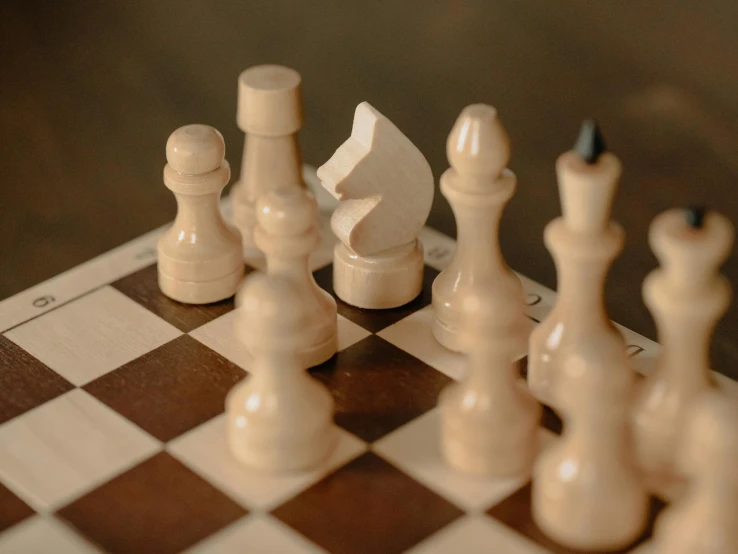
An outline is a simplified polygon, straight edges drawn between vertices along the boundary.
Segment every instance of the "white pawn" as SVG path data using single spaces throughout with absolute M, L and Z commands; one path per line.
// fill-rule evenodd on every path
M 629 425 L 629 410 L 635 374 L 628 368 L 628 361 L 624 349 L 620 358 L 609 356 L 606 363 L 599 362 L 599 350 L 609 348 L 609 339 L 605 336 L 591 341 L 580 352 L 562 361 L 553 389 L 564 417 L 564 432 L 562 437 L 540 455 L 534 466 L 532 485 L 532 514 L 535 522 L 545 534 L 566 547 L 589 552 L 624 548 L 639 537 L 647 524 L 648 495 L 636 465 Z
M 686 495 L 665 510 L 656 522 L 654 536 L 655 554 L 734 554 L 738 552 L 738 450 L 738 402 L 723 392 L 714 389 L 705 393 L 693 403 L 686 419 L 686 435 L 678 456 L 682 470 L 691 479 Z
M 674 463 L 692 402 L 711 386 L 709 363 L 710 337 L 718 319 L 727 309 L 731 295 L 728 281 L 718 273 L 718 268 L 729 254 L 733 241 L 733 227 L 727 218 L 715 212 L 704 213 L 699 207 L 685 210 L 672 209 L 656 217 L 650 228 L 650 244 L 662 266 L 647 277 L 643 286 L 644 301 L 654 316 L 662 346 L 653 371 L 639 386 L 632 413 L 638 461 L 652 491 L 671 501 L 679 495 L 685 481 Z
M 256 248 L 253 237 L 253 230 L 256 223 L 256 202 L 261 195 L 280 186 L 306 187 L 302 175 L 301 155 L 297 135 L 303 123 L 303 115 L 301 93 L 301 78 L 298 72 L 290 68 L 277 65 L 258 65 L 244 71 L 239 75 L 237 122 L 240 129 L 246 133 L 243 154 L 240 180 L 234 184 L 231 194 L 234 224 L 239 228 L 243 237 L 244 252 L 248 258 L 261 257 L 261 252 Z
M 256 273 L 246 278 L 240 295 L 236 326 L 237 337 L 247 346 L 253 357 L 250 375 L 231 390 L 226 400 L 229 446 L 234 456 L 245 465 L 275 473 L 309 469 L 317 465 L 328 456 L 336 441 L 336 434 L 332 419 L 334 401 L 328 390 L 311 377 L 300 360 L 300 353 L 310 345 L 311 333 L 307 326 L 309 309 L 295 286 L 287 278 Z
M 468 297 L 480 294 L 494 293 L 498 296 L 511 296 L 523 302 L 523 289 L 520 280 L 508 267 L 501 253 L 498 235 L 502 210 L 515 193 L 516 177 L 506 166 L 510 155 L 509 139 L 493 107 L 481 103 L 464 107 L 447 140 L 447 157 L 452 167 L 443 174 L 440 181 L 441 191 L 453 209 L 457 224 L 457 247 L 452 261 L 433 282 L 432 301 L 435 315 L 433 333 L 438 342 L 455 352 L 460 350 L 460 328 L 464 316 L 462 307 Z M 527 337 L 531 325 L 521 330 Z M 528 348 L 526 344 L 517 354 L 524 354 Z
M 266 256 L 268 274 L 282 276 L 290 280 L 298 292 L 307 310 L 306 332 L 311 333 L 310 346 L 302 353 L 301 362 L 305 367 L 313 367 L 331 358 L 337 352 L 337 309 L 335 300 L 317 285 L 310 270 L 309 258 L 320 242 L 317 204 L 312 194 L 306 190 L 295 186 L 276 189 L 260 197 L 257 203 L 257 224 L 254 230 L 254 240 L 256 245 Z
M 558 388 L 555 383 L 564 360 L 583 349 L 606 365 L 610 362 L 617 363 L 626 346 L 623 338 L 609 319 L 604 304 L 604 289 L 607 272 L 612 262 L 622 249 L 624 241 L 624 231 L 617 223 L 609 221 L 610 208 L 621 170 L 621 165 L 617 157 L 605 150 L 605 146 L 596 124 L 589 119 L 583 123 L 578 142 L 574 149 L 561 155 L 556 162 L 556 167 L 563 215 L 548 223 L 544 233 L 545 244 L 554 257 L 557 272 L 558 292 L 554 308 L 532 332 L 529 344 L 528 371 L 528 384 L 533 395 L 541 402 L 558 410 L 558 405 L 552 391 Z M 600 355 L 585 346 L 596 341 L 603 344 Z
M 238 230 L 224 221 L 219 206 L 220 194 L 230 178 L 230 166 L 224 158 L 225 148 L 223 137 L 215 128 L 206 125 L 194 124 L 182 127 L 171 133 L 166 146 L 167 164 L 164 169 L 164 183 L 176 196 L 178 207 L 177 216 L 171 228 L 158 240 L 158 278 L 160 288 L 164 294 L 177 301 L 192 304 L 202 304 L 214 302 L 233 296 L 243 277 L 244 267 L 241 240 Z
M 523 314 L 522 292 L 520 296 L 465 296 L 463 307 L 463 321 L 458 338 L 460 346 L 468 355 L 467 370 L 461 382 L 452 384 L 442 392 L 439 401 L 442 418 L 442 449 L 447 462 L 457 469 L 472 474 L 528 478 L 537 450 L 537 432 L 542 408 L 531 395 L 519 374 L 517 354 L 526 347 L 529 321 Z

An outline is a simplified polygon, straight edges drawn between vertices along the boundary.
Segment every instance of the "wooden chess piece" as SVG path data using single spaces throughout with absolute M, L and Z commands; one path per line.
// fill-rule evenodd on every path
M 654 532 L 654 554 L 735 554 L 738 550 L 738 465 L 738 404 L 735 399 L 716 389 L 704 391 L 692 403 L 685 417 L 685 436 L 680 445 L 677 459 L 682 471 L 690 479 L 686 494 L 666 508 L 656 521 Z
M 505 263 L 499 244 L 499 225 L 503 208 L 512 197 L 516 187 L 516 177 L 506 166 L 510 156 L 509 139 L 493 107 L 481 103 L 465 107 L 457 120 L 447 140 L 447 154 L 451 167 L 442 176 L 440 182 L 441 191 L 451 206 L 457 220 L 457 247 L 451 262 L 434 281 L 432 302 L 435 314 L 433 333 L 438 342 L 455 352 L 460 350 L 460 328 L 463 317 L 462 307 L 467 297 L 492 293 L 498 296 L 510 296 L 523 302 L 523 289 L 520 280 Z M 529 326 L 520 328 L 527 338 L 530 331 Z M 528 346 L 524 346 L 518 354 L 525 353 Z M 504 320 L 506 315 L 498 314 Z
M 522 289 L 517 296 L 500 295 L 488 290 L 486 296 L 464 295 L 463 318 L 457 339 L 462 349 L 468 353 L 467 370 L 462 380 L 449 386 L 440 394 L 439 403 L 442 419 L 442 448 L 445 459 L 452 467 L 471 474 L 527 478 L 530 474 L 537 448 L 541 407 L 532 396 L 520 376 L 517 357 L 526 346 L 529 321 L 523 313 Z
M 239 127 L 246 135 L 244 145 L 240 180 L 234 184 L 231 194 L 234 224 L 239 228 L 243 237 L 245 257 L 258 257 L 262 255 L 254 243 L 253 230 L 256 223 L 256 202 L 262 194 L 278 187 L 294 186 L 306 189 L 302 174 L 301 157 L 297 134 L 303 123 L 301 92 L 301 76 L 294 70 L 280 65 L 258 65 L 241 72 L 238 82 L 238 99 L 237 122 Z
M 225 147 L 222 135 L 211 126 L 195 124 L 179 128 L 169 136 L 166 148 L 167 164 L 164 169 L 164 183 L 176 195 L 178 210 L 174 223 L 158 241 L 158 279 L 160 288 L 165 295 L 180 302 L 191 304 L 211 303 L 233 296 L 244 274 L 244 268 L 240 234 L 235 228 L 225 222 L 220 211 L 220 194 L 230 178 L 230 166 L 224 158 Z
M 361 308 L 380 309 L 397 307 L 413 300 L 421 291 L 424 266 L 423 248 L 418 235 L 426 220 L 433 200 L 434 186 L 431 169 L 422 154 L 393 123 L 365 101 L 356 108 L 351 136 L 317 172 L 324 188 L 340 201 L 331 219 L 331 226 L 339 241 L 334 249 L 333 284 L 335 293 L 344 302 Z
M 552 392 L 563 359 L 576 355 L 577 349 L 584 348 L 593 355 L 597 355 L 585 346 L 594 341 L 606 343 L 607 347 L 602 353 L 604 363 L 607 356 L 615 356 L 617 360 L 626 347 L 624 340 L 609 319 L 604 304 L 604 288 L 606 276 L 611 264 L 623 247 L 624 235 L 622 227 L 609 220 L 610 208 L 621 169 L 620 161 L 612 154 L 605 151 L 604 143 L 597 127 L 591 120 L 584 122 L 575 150 L 560 155 L 556 165 L 563 215 L 549 223 L 545 228 L 544 241 L 555 260 L 558 282 L 558 293 L 554 307 L 547 317 L 534 329 L 530 337 L 528 365 L 528 383 L 531 391 L 538 400 L 556 409 L 556 402 Z
M 296 186 L 278 188 L 263 195 L 257 201 L 257 224 L 254 230 L 254 243 L 266 256 L 268 275 L 282 275 L 293 283 L 307 308 L 307 321 L 305 331 L 311 333 L 310 347 L 302 353 L 301 362 L 307 368 L 325 362 L 337 352 L 337 309 L 335 299 L 317 285 L 310 270 L 309 263 L 310 254 L 318 247 L 320 240 L 317 202 L 309 191 Z
M 709 352 L 710 337 L 718 320 L 726 311 L 731 297 L 730 284 L 717 271 L 728 255 L 733 243 L 733 227 L 727 218 L 715 212 L 704 213 L 699 207 L 684 210 L 672 209 L 656 217 L 651 226 L 649 237 L 651 246 L 662 266 L 647 277 L 643 286 L 644 301 L 654 317 L 662 347 L 652 372 L 639 386 L 632 412 L 637 456 L 652 492 L 669 499 L 676 498 L 685 483 L 674 462 L 692 402 L 710 387 Z
M 236 459 L 251 467 L 275 473 L 309 469 L 317 465 L 328 456 L 336 441 L 336 432 L 333 423 L 333 398 L 327 389 L 310 376 L 300 359 L 300 353 L 311 346 L 312 334 L 308 326 L 310 305 L 288 278 L 255 273 L 247 277 L 240 293 L 235 333 L 253 355 L 253 362 L 249 376 L 233 388 L 226 400 L 229 446 Z
M 626 353 L 610 340 L 608 335 L 600 334 L 587 339 L 577 353 L 562 360 L 551 392 L 555 395 L 564 421 L 564 431 L 562 437 L 541 454 L 534 465 L 532 484 L 532 514 L 535 522 L 543 532 L 557 542 L 569 548 L 589 552 L 624 549 L 640 536 L 646 526 L 649 499 L 635 460 L 629 422 L 629 411 L 635 375 L 629 367 Z

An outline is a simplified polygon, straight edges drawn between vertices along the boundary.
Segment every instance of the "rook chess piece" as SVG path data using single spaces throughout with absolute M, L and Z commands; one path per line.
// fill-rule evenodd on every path
M 177 301 L 192 304 L 202 304 L 214 302 L 233 296 L 243 276 L 244 267 L 240 235 L 236 229 L 225 222 L 220 211 L 219 201 L 222 190 L 230 178 L 230 167 L 224 158 L 225 148 L 223 138 L 217 130 L 207 125 L 194 124 L 178 128 L 169 138 L 166 148 L 167 164 L 164 170 L 164 183 L 176 195 L 178 210 L 173 226 L 158 240 L 158 278 L 160 288 L 164 294 Z
M 629 423 L 629 410 L 635 373 L 629 368 L 626 352 L 616 347 L 607 335 L 600 334 L 584 340 L 578 353 L 560 360 L 559 371 L 553 383 L 553 391 L 564 419 L 564 432 L 561 438 L 541 454 L 534 465 L 532 484 L 532 512 L 534 520 L 544 533 L 566 547 L 588 552 L 621 549 L 635 541 L 647 524 L 648 495 L 636 465 Z M 608 356 L 601 356 L 602 350 L 610 352 Z
M 339 241 L 334 249 L 333 282 L 336 295 L 346 303 L 362 308 L 381 309 L 397 307 L 413 300 L 421 291 L 424 265 L 423 248 L 418 236 L 430 211 L 434 190 L 432 172 L 423 155 L 397 128 L 393 123 L 365 101 L 356 108 L 351 136 L 317 172 L 324 188 L 340 201 L 331 219 L 331 226 Z
M 632 413 L 638 460 L 652 491 L 669 499 L 677 497 L 683 484 L 683 478 L 674 463 L 680 439 L 689 416 L 691 403 L 711 386 L 709 366 L 709 339 L 718 320 L 727 309 L 730 299 L 730 287 L 726 279 L 718 273 L 718 268 L 729 254 L 733 241 L 733 229 L 726 217 L 714 212 L 705 213 L 700 207 L 683 210 L 670 210 L 656 217 L 650 228 L 650 245 L 663 267 L 652 272 L 646 279 L 643 286 L 644 301 L 654 316 L 662 346 L 653 370 L 639 386 Z
M 457 220 L 457 247 L 451 262 L 433 282 L 432 299 L 435 316 L 432 333 L 443 346 L 455 351 L 460 350 L 459 337 L 462 318 L 462 306 L 468 296 L 493 294 L 499 297 L 510 296 L 523 303 L 523 289 L 519 278 L 512 272 L 503 259 L 498 238 L 499 224 L 503 208 L 513 195 L 516 187 L 516 176 L 506 168 L 510 153 L 508 137 L 498 118 L 495 108 L 482 104 L 475 104 L 464 108 L 447 139 L 447 156 L 452 167 L 443 174 L 440 181 L 441 192 L 448 199 Z M 529 326 L 518 327 L 528 340 Z M 525 345 L 518 354 L 526 352 Z M 504 314 L 498 316 L 505 320 Z
M 256 221 L 256 202 L 262 194 L 280 186 L 307 187 L 303 181 L 301 159 L 297 136 L 303 122 L 300 75 L 292 69 L 277 65 L 260 65 L 249 68 L 240 74 L 238 84 L 238 103 L 237 120 L 239 128 L 246 133 L 240 180 L 234 184 L 231 195 L 233 206 L 233 220 L 243 236 L 244 252 L 247 258 L 261 256 L 253 241 L 253 231 Z
M 295 286 L 287 278 L 257 273 L 246 278 L 239 296 L 236 329 L 238 339 L 245 343 L 253 358 L 249 376 L 233 388 L 226 400 L 228 423 L 228 439 L 231 451 L 240 462 L 255 468 L 276 473 L 307 469 L 315 466 L 327 457 L 336 440 L 336 433 L 332 422 L 333 412 L 333 399 L 328 390 L 309 375 L 300 361 L 300 353 L 311 347 L 312 333 L 308 326 L 310 308 Z
M 518 297 L 495 294 L 483 296 L 466 295 L 464 299 L 462 324 L 457 339 L 461 347 L 468 355 L 467 370 L 462 380 L 451 385 L 441 393 L 439 402 L 442 418 L 442 447 L 445 458 L 455 468 L 473 474 L 484 474 L 502 477 L 528 477 L 537 451 L 537 433 L 542 409 L 532 396 L 520 376 L 517 357 L 526 346 L 529 321 L 523 312 L 522 292 Z
M 307 309 L 306 331 L 312 334 L 309 348 L 302 354 L 301 363 L 307 367 L 315 366 L 331 358 L 337 352 L 337 309 L 335 300 L 317 285 L 310 270 L 309 257 L 319 244 L 320 240 L 317 203 L 310 192 L 294 185 L 293 187 L 279 188 L 265 194 L 257 201 L 257 224 L 254 230 L 254 242 L 266 257 L 268 275 L 283 275 L 290 280 L 300 295 Z
M 689 478 L 689 487 L 685 495 L 665 509 L 656 522 L 654 532 L 655 554 L 735 554 L 738 550 L 738 527 L 736 517 L 738 510 L 738 462 L 738 402 L 721 391 L 713 389 L 702 393 L 688 409 L 685 419 L 685 435 L 678 452 L 679 465 Z
M 544 236 L 545 244 L 554 257 L 557 272 L 558 290 L 555 306 L 549 314 L 532 332 L 529 345 L 528 382 L 531 391 L 538 400 L 553 407 L 557 407 L 552 392 L 563 359 L 574 356 L 578 350 L 584 348 L 595 357 L 596 353 L 587 347 L 587 343 L 597 341 L 607 345 L 599 355 L 604 364 L 609 356 L 618 360 L 626 347 L 622 337 L 612 324 L 605 311 L 603 291 L 607 272 L 612 262 L 623 247 L 624 233 L 620 225 L 609 221 L 609 212 L 621 169 L 620 163 L 614 155 L 604 151 L 604 143 L 595 122 L 585 120 L 575 150 L 562 154 L 556 164 L 563 216 L 555 219 L 546 226 Z

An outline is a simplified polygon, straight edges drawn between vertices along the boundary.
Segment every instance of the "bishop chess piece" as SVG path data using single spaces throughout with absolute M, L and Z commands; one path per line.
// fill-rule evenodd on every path
M 243 464 L 269 472 L 279 473 L 313 468 L 326 458 L 334 446 L 337 437 L 333 421 L 333 399 L 329 391 L 309 375 L 301 361 L 301 353 L 311 346 L 312 334 L 308 326 L 310 307 L 296 286 L 288 278 L 257 273 L 247 277 L 240 292 L 236 326 L 237 335 L 254 357 L 248 377 L 233 388 L 226 400 L 228 423 L 228 442 L 233 455 Z
M 169 136 L 166 148 L 167 164 L 164 169 L 164 183 L 176 195 L 178 210 L 174 223 L 158 242 L 158 280 L 161 291 L 170 298 L 187 304 L 203 304 L 215 302 L 233 296 L 243 277 L 244 267 L 240 233 L 224 221 L 219 204 L 221 192 L 230 178 L 230 166 L 224 158 L 225 147 L 222 135 L 211 126 L 195 124 L 179 128 Z
M 733 554 L 738 552 L 738 526 L 735 521 L 738 510 L 738 425 L 738 404 L 735 398 L 714 389 L 702 392 L 692 403 L 685 419 L 685 434 L 677 455 L 678 464 L 689 479 L 689 487 L 685 495 L 665 509 L 656 522 L 654 532 L 655 554 Z
M 610 208 L 621 169 L 620 161 L 605 149 L 599 130 L 593 121 L 584 121 L 575 149 L 560 156 L 556 164 L 563 215 L 546 225 L 544 236 L 545 244 L 554 257 L 557 271 L 558 289 L 555 306 L 549 314 L 532 332 L 529 345 L 528 382 L 531 391 L 538 400 L 552 407 L 558 408 L 552 390 L 564 359 L 577 356 L 579 351 L 585 351 L 603 365 L 609 364 L 616 367 L 626 347 L 625 342 L 608 317 L 604 304 L 604 286 L 607 273 L 612 262 L 622 249 L 624 240 L 624 231 L 618 224 L 609 221 Z M 601 344 L 600 351 L 593 351 L 587 344 Z
M 442 448 L 444 456 L 452 467 L 471 474 L 526 478 L 530 475 L 537 448 L 541 407 L 531 395 L 519 373 L 518 354 L 526 348 L 529 322 L 523 311 L 522 292 L 515 297 L 488 291 L 485 296 L 468 295 L 464 298 L 461 327 L 457 338 L 463 351 L 467 353 L 467 369 L 462 380 L 451 385 L 443 391 L 439 399 L 442 422 Z
M 431 169 L 422 154 L 393 123 L 365 101 L 356 108 L 351 136 L 317 172 L 324 188 L 340 201 L 331 219 L 331 226 L 339 241 L 334 249 L 333 284 L 335 293 L 344 302 L 360 308 L 379 309 L 393 308 L 410 302 L 421 293 L 424 267 L 423 248 L 418 236 L 429 214 L 434 194 L 434 183 Z
M 303 123 L 300 74 L 292 69 L 277 65 L 260 65 L 249 68 L 240 74 L 238 82 L 238 99 L 237 122 L 240 129 L 246 133 L 240 180 L 234 184 L 231 194 L 234 224 L 240 229 L 243 239 L 244 253 L 247 258 L 257 258 L 263 256 L 254 243 L 253 230 L 256 223 L 256 202 L 262 194 L 281 186 L 306 187 L 302 175 L 302 166 L 297 134 Z
M 639 386 L 633 410 L 633 419 L 637 456 L 652 491 L 669 499 L 677 497 L 685 482 L 675 462 L 684 427 L 690 417 L 690 408 L 695 399 L 712 386 L 709 365 L 709 351 L 710 337 L 718 320 L 726 312 L 730 299 L 730 284 L 717 270 L 727 257 L 733 244 L 733 227 L 727 218 L 715 212 L 705 212 L 698 207 L 684 210 L 672 209 L 656 217 L 651 226 L 649 238 L 651 246 L 662 266 L 647 277 L 643 286 L 644 301 L 652 313 L 656 322 L 661 349 L 653 370 Z
M 523 289 L 520 280 L 505 263 L 499 246 L 498 231 L 503 208 L 513 195 L 516 187 L 516 176 L 506 167 L 510 154 L 509 139 L 497 116 L 496 110 L 489 105 L 477 104 L 466 107 L 459 116 L 447 140 L 447 154 L 451 167 L 442 176 L 440 182 L 441 191 L 451 206 L 457 220 L 457 247 L 451 262 L 433 282 L 432 301 L 435 314 L 433 333 L 438 342 L 455 352 L 460 350 L 460 329 L 463 316 L 463 306 L 467 298 L 478 295 L 494 294 L 498 297 L 509 296 L 520 301 L 521 311 L 523 304 Z M 527 337 L 530 331 L 530 326 L 518 328 Z M 517 354 L 524 354 L 528 346 L 524 345 Z M 504 314 L 498 314 L 504 320 Z
M 294 186 L 278 188 L 263 195 L 257 202 L 257 224 L 254 230 L 254 240 L 256 245 L 266 256 L 268 275 L 281 275 L 290 280 L 300 295 L 307 311 L 307 320 L 305 332 L 311 335 L 309 347 L 301 354 L 301 363 L 307 367 L 315 366 L 331 358 L 337 352 L 337 307 L 334 299 L 317 285 L 310 270 L 309 256 L 320 244 L 320 233 L 318 219 L 318 206 L 310 191 Z

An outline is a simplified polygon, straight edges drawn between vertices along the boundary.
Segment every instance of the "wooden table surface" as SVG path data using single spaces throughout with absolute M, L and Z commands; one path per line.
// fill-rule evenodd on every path
M 349 134 L 355 105 L 366 99 L 395 122 L 426 155 L 437 179 L 447 166 L 444 141 L 458 113 L 467 103 L 486 102 L 497 107 L 513 141 L 512 168 L 519 177 L 518 193 L 504 214 L 501 241 L 510 266 L 542 283 L 555 288 L 554 266 L 542 243 L 543 226 L 560 213 L 553 165 L 558 154 L 572 146 L 581 120 L 592 115 L 600 121 L 609 148 L 621 158 L 625 168 L 613 215 L 627 230 L 627 247 L 611 271 L 607 292 L 608 309 L 615 320 L 651 338 L 656 338 L 652 321 L 640 298 L 641 281 L 656 264 L 645 239 L 651 218 L 669 207 L 695 203 L 718 209 L 738 223 L 738 4 L 727 0 L 675 1 L 666 6 L 657 2 L 540 2 L 517 0 L 330 2 L 160 0 L 155 2 L 43 2 L 5 0 L 0 7 L 0 56 L 3 72 L 0 89 L 1 184 L 0 225 L 3 266 L 0 276 L 0 298 L 5 298 L 106 251 L 172 219 L 176 204 L 161 179 L 167 135 L 180 125 L 195 122 L 212 124 L 224 134 L 235 176 L 239 173 L 243 136 L 235 124 L 237 75 L 246 67 L 261 63 L 282 63 L 302 73 L 307 121 L 300 138 L 306 162 L 319 166 Z M 712 348 L 714 368 L 738 378 L 738 308 L 735 303 L 718 327 Z M 445 199 L 438 193 L 429 224 L 453 236 L 455 223 Z M 738 287 L 738 260 L 735 248 L 723 270 Z

